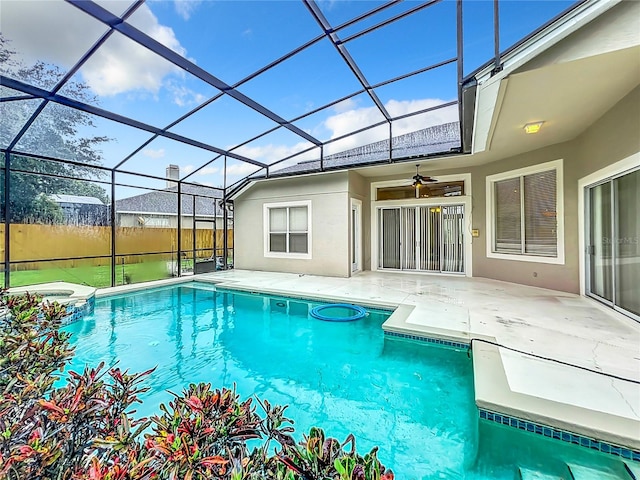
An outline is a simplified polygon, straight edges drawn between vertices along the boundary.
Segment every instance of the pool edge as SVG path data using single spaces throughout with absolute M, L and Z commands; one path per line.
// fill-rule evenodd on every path
M 518 421 L 525 422 L 532 427 L 531 432 L 536 433 L 544 432 L 543 428 L 552 428 L 570 435 L 574 444 L 589 448 L 588 441 L 600 443 L 606 447 L 599 451 L 621 456 L 618 452 L 631 452 L 631 457 L 623 456 L 623 458 L 640 461 L 640 453 L 637 439 L 628 433 L 629 428 L 622 428 L 626 433 L 609 432 L 607 428 L 594 428 L 579 422 L 573 422 L 553 413 L 559 406 L 562 413 L 571 418 L 577 413 L 592 412 L 574 405 L 562 404 L 544 399 L 512 392 L 509 388 L 503 364 L 497 347 L 493 347 L 497 356 L 493 361 L 494 368 L 488 367 L 475 353 L 473 362 L 476 399 L 476 405 L 488 420 L 491 415 L 497 419 L 514 419 L 514 422 L 509 421 L 508 426 L 518 425 Z M 192 276 L 103 289 L 96 293 L 96 297 L 133 292 L 150 288 L 193 282 L 202 282 L 214 284 L 220 288 L 245 292 L 256 292 L 308 300 L 349 302 L 380 309 L 394 309 L 393 314 L 382 326 L 385 335 L 401 337 L 460 348 L 468 348 L 472 340 L 477 338 L 495 342 L 495 338 L 474 334 L 468 331 L 451 330 L 434 327 L 419 326 L 407 323 L 407 319 L 414 311 L 415 305 L 358 299 L 335 295 L 315 294 L 309 292 L 299 293 L 292 290 L 249 287 L 230 279 Z M 593 412 L 606 419 L 617 418 L 613 415 L 600 412 Z M 483 394 L 478 395 L 478 385 L 482 386 Z M 497 377 L 503 380 L 497 385 L 493 382 Z M 634 422 L 624 418 L 622 423 Z M 474 350 L 483 350 L 475 344 Z M 519 397 L 526 397 L 524 404 Z M 494 375 L 486 373 L 490 370 Z

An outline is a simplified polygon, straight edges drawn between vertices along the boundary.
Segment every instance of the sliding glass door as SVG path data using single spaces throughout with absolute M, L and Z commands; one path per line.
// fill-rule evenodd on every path
M 586 188 L 585 194 L 587 210 L 586 286 L 587 294 L 639 320 L 640 318 L 640 169 Z
M 435 272 L 464 273 L 464 205 L 438 205 L 436 206 L 401 207 L 380 208 L 378 216 L 379 220 L 379 253 L 378 266 L 382 269 Z

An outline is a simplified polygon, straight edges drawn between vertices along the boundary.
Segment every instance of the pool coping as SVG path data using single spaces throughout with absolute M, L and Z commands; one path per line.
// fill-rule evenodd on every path
M 568 434 L 567 440 L 561 435 L 557 438 L 582 446 L 640 461 L 640 440 L 637 435 L 640 430 L 640 422 L 610 414 L 512 391 L 509 386 L 501 354 L 497 346 L 474 341 L 473 346 L 473 361 L 475 401 L 482 419 L 494 421 L 521 429 L 522 422 L 532 427 L 528 431 L 543 434 L 549 429 Z M 381 327 L 386 335 L 403 337 L 460 348 L 466 346 L 470 347 L 474 339 L 495 343 L 495 338 L 476 334 L 469 331 L 452 330 L 408 322 L 416 307 L 410 304 L 369 300 L 325 293 L 299 292 L 284 289 L 246 286 L 232 279 L 216 278 L 204 274 L 108 288 L 95 291 L 96 298 L 191 282 L 209 283 L 225 289 L 268 294 L 310 300 L 356 303 L 360 305 L 395 311 Z M 591 445 L 604 445 L 602 450 Z
M 498 346 L 489 343 L 473 342 L 473 364 L 475 388 L 475 400 L 482 418 L 583 446 L 603 452 L 615 454 L 624 458 L 640 461 L 640 440 L 637 435 L 640 430 L 640 422 L 603 412 L 516 392 L 510 389 L 501 354 Z M 553 436 L 553 431 L 545 433 L 544 428 L 555 430 L 559 433 Z M 523 428 L 517 421 L 526 422 Z
M 502 416 L 516 420 L 515 424 L 510 421 L 505 424 L 518 428 L 517 420 L 525 421 L 537 426 L 551 428 L 574 435 L 567 440 L 560 435 L 560 439 L 608 453 L 612 453 L 630 459 L 640 461 L 640 422 L 610 414 L 534 396 L 512 391 L 509 385 L 501 354 L 495 338 L 470 332 L 462 332 L 414 324 L 407 321 L 414 310 L 414 306 L 401 304 L 398 308 L 398 315 L 393 315 L 382 326 L 385 333 L 434 343 L 455 344 L 465 344 L 473 351 L 473 359 L 475 402 L 480 411 L 485 411 L 484 418 L 489 419 L 488 413 L 503 414 L 495 420 L 502 424 Z M 541 429 L 532 428 L 533 433 L 545 434 Z M 604 444 L 602 449 L 596 448 L 600 444 Z
M 23 294 L 28 292 L 32 294 L 38 294 L 44 296 L 58 294 L 66 294 L 66 298 L 55 299 L 55 301 L 61 304 L 77 303 L 85 302 L 96 294 L 97 288 L 65 282 L 50 282 L 48 283 L 36 284 L 27 286 L 15 287 L 10 288 L 8 292 L 10 295 L 17 294 Z

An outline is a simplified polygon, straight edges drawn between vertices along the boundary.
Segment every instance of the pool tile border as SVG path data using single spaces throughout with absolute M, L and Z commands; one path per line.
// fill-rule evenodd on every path
M 384 333 L 386 336 L 390 336 L 409 339 L 418 341 L 428 343 L 436 344 L 460 349 L 469 349 L 471 344 L 465 343 L 452 341 L 439 338 L 429 337 L 407 334 L 390 331 L 385 330 Z
M 94 312 L 95 304 L 95 296 L 92 295 L 80 304 L 79 306 L 75 304 L 68 304 L 66 307 L 68 314 L 63 320 L 63 325 L 67 325 L 75 322 L 82 319 L 86 316 L 91 314 Z
M 594 450 L 604 453 L 618 456 L 625 459 L 640 462 L 640 452 L 632 449 L 612 444 L 549 426 L 501 413 L 491 411 L 486 409 L 478 408 L 479 412 L 479 418 L 497 423 L 521 430 L 551 438 Z M 389 336 L 409 339 L 422 342 L 440 345 L 462 349 L 469 349 L 471 344 L 437 338 L 401 333 L 390 331 L 384 331 L 385 336 Z
M 637 451 L 573 433 L 553 427 L 526 420 L 516 417 L 479 408 L 479 418 L 540 435 L 565 442 L 584 447 L 604 453 L 618 456 L 626 459 L 640 462 L 640 451 Z

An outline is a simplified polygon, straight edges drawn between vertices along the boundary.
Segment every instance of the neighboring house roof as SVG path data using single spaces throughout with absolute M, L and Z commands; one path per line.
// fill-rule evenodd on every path
M 460 129 L 459 122 L 452 122 L 434 126 L 392 138 L 392 145 L 394 158 L 405 158 L 415 156 L 425 156 L 440 153 L 447 153 L 460 147 Z M 324 157 L 323 162 L 324 168 L 330 169 L 343 166 L 354 166 L 376 162 L 388 161 L 389 149 L 389 140 L 387 139 L 351 149 Z M 320 160 L 311 160 L 302 162 L 273 172 L 274 176 L 282 174 L 300 173 L 307 171 L 315 171 L 320 169 Z
M 48 197 L 58 203 L 68 203 L 83 204 L 104 205 L 104 203 L 99 199 L 95 197 L 63 194 L 53 194 Z
M 116 212 L 120 213 L 127 212 L 150 214 L 160 214 L 177 215 L 178 208 L 177 201 L 177 186 L 158 191 L 153 191 L 127 198 L 116 200 Z M 182 184 L 182 205 L 181 207 L 183 215 L 193 215 L 193 196 L 196 195 L 196 214 L 204 216 L 223 216 L 223 210 L 215 199 L 221 199 L 223 195 L 221 191 L 205 186 L 201 186 L 186 184 Z

